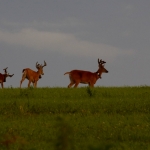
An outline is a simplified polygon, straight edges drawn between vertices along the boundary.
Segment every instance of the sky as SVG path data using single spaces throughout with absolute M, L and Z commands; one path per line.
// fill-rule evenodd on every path
M 150 86 L 150 80 L 150 10 L 149 8 L 150 4 L 150 0 L 128 0 L 124 1 L 116 0 L 40 0 L 28 0 L 24 1 L 16 0 L 6 0 L 4 1 L 0 1 L 0 73 L 3 73 L 3 69 L 7 67 L 10 74 L 14 74 L 13 78 L 7 78 L 7 80 L 4 84 L 4 87 L 10 87 L 19 88 L 22 75 L 22 70 L 25 68 L 30 68 L 35 71 L 37 71 L 35 66 L 36 62 L 43 64 L 45 59 L 47 65 L 44 69 L 44 74 L 37 84 L 38 87 L 67 87 L 70 82 L 68 74 L 64 76 L 64 73 L 76 69 L 94 72 L 98 71 L 98 58 L 106 61 L 105 68 L 110 72 L 102 74 L 102 79 L 97 80 L 95 86 L 115 87 L 126 86 Z M 27 87 L 28 80 L 26 80 L 22 83 L 22 87 Z M 79 84 L 79 87 L 88 86 L 84 84 Z

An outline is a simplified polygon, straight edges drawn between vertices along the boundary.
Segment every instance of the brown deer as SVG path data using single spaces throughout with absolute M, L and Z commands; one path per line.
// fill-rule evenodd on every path
M 94 87 L 94 85 L 99 78 L 101 78 L 102 73 L 107 73 L 109 72 L 105 69 L 103 64 L 107 62 L 98 59 L 98 61 L 99 69 L 95 72 L 93 73 L 89 71 L 77 70 L 73 70 L 69 72 L 67 72 L 63 75 L 68 74 L 69 74 L 70 81 L 70 85 L 69 83 L 68 88 L 72 87 L 74 84 L 74 87 L 77 87 L 79 83 L 88 84 L 89 84 L 90 87 Z
M 6 82 L 6 78 L 9 77 L 11 77 L 15 74 L 9 75 L 9 73 L 7 73 L 7 69 L 8 67 L 4 69 L 2 70 L 4 70 L 4 74 L 1 74 L 0 72 L 0 79 L 1 87 L 4 88 L 3 82 Z
M 24 80 L 27 79 L 29 80 L 28 85 L 29 88 L 32 81 L 34 87 L 37 87 L 37 82 L 39 79 L 40 77 L 41 79 L 41 75 L 44 75 L 43 71 L 43 67 L 48 65 L 46 63 L 44 60 L 44 65 L 37 64 L 39 63 L 37 61 L 36 66 L 36 68 L 39 70 L 37 72 L 32 70 L 29 68 L 23 69 L 22 73 L 23 72 L 22 78 L 20 82 L 20 87 L 21 89 L 21 85 Z

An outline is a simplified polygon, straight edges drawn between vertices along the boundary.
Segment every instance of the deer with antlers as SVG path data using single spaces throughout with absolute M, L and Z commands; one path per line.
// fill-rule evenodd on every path
M 15 74 L 9 75 L 9 73 L 7 73 L 7 69 L 8 67 L 4 69 L 2 70 L 4 70 L 4 74 L 1 74 L 0 72 L 0 79 L 1 87 L 3 88 L 4 87 L 3 82 L 6 82 L 6 78 L 9 77 L 11 77 Z
M 89 71 L 77 70 L 73 70 L 69 72 L 67 72 L 63 75 L 69 74 L 70 81 L 70 85 L 69 83 L 68 88 L 72 87 L 74 84 L 74 87 L 77 87 L 79 83 L 88 84 L 89 84 L 90 87 L 94 87 L 94 85 L 99 78 L 101 78 L 102 73 L 107 73 L 109 72 L 105 69 L 103 64 L 107 63 L 106 62 L 98 59 L 98 61 L 99 69 L 95 72 L 94 73 Z
M 22 82 L 26 79 L 28 79 L 29 80 L 28 85 L 29 88 L 32 81 L 34 87 L 37 87 L 37 82 L 41 77 L 41 75 L 44 75 L 43 68 L 43 67 L 48 65 L 46 63 L 44 60 L 44 65 L 37 64 L 39 63 L 37 61 L 36 66 L 36 68 L 39 70 L 37 72 L 32 70 L 29 68 L 23 69 L 22 73 L 23 72 L 22 78 L 20 82 L 20 87 L 21 89 Z

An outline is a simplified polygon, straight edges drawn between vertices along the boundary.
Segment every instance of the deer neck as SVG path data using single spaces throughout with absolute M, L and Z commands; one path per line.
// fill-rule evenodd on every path
M 41 75 L 40 71 L 38 69 L 37 74 Z
M 6 82 L 7 74 L 3 74 L 4 78 L 4 82 Z
M 100 69 L 98 69 L 97 72 L 95 72 L 97 76 L 97 78 L 101 78 L 102 71 L 101 73 Z

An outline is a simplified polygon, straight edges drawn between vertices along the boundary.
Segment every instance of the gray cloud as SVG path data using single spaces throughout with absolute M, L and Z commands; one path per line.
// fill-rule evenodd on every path
M 80 1 L 68 0 L 55 1 L 44 0 L 22 1 L 18 0 L 10 1 L 5 1 L 1 2 L 0 9 L 0 43 L 1 47 L 0 52 L 0 58 L 1 62 L 0 69 L 8 66 L 11 72 L 15 72 L 14 80 L 10 79 L 6 86 L 13 85 L 17 87 L 19 85 L 19 81 L 21 77 L 21 70 L 25 67 L 30 67 L 35 69 L 35 62 L 45 60 L 49 63 L 46 69 L 45 67 L 45 75 L 39 82 L 39 86 L 67 86 L 68 82 L 68 78 L 63 76 L 64 71 L 68 71 L 72 69 L 81 69 L 85 70 L 96 71 L 97 67 L 97 57 L 107 61 L 106 68 L 110 71 L 108 75 L 104 75 L 103 79 L 98 81 L 97 85 L 115 86 L 122 85 L 136 85 L 149 84 L 149 76 L 150 72 L 149 68 L 150 42 L 149 43 L 150 35 L 149 25 L 150 23 L 150 8 L 149 10 L 150 1 L 141 1 L 137 0 L 129 1 L 96 1 L 84 0 Z
M 65 53 L 72 55 L 78 55 L 86 57 L 93 57 L 97 58 L 98 55 L 100 55 L 104 58 L 108 58 L 110 60 L 115 58 L 119 56 L 120 55 L 132 55 L 134 54 L 134 50 L 122 50 L 122 51 L 118 48 L 108 45 L 100 43 L 95 43 L 87 41 L 78 40 L 73 34 L 69 34 L 53 32 L 48 32 L 40 31 L 32 29 L 24 29 L 14 33 L 0 31 L 0 36 L 1 34 L 0 41 L 2 41 L 6 43 L 6 44 L 22 46 L 25 46 L 31 49 L 33 49 L 37 51 L 58 51 L 64 54 Z

